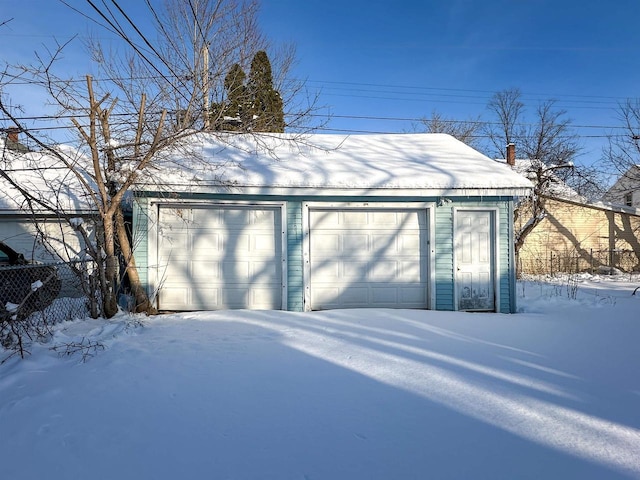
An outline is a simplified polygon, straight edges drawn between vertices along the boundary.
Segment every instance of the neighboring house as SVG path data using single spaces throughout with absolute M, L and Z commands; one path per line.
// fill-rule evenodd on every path
M 202 135 L 194 143 L 200 157 L 189 162 L 177 154 L 160 165 L 152 179 L 136 185 L 134 211 L 134 236 L 136 263 L 160 310 L 197 310 L 239 308 L 302 311 L 326 309 L 370 307 L 515 312 L 516 302 L 513 238 L 513 198 L 528 194 L 532 184 L 520 175 L 445 134 L 335 135 L 310 135 L 298 138 L 285 134 L 230 135 L 226 137 Z M 218 168 L 203 169 L 201 161 Z
M 603 198 L 604 201 L 618 205 L 629 207 L 640 208 L 640 165 L 634 165 L 625 172 L 605 194 Z
M 28 261 L 51 262 L 71 260 L 85 257 L 83 240 L 65 218 L 61 218 L 50 210 L 35 202 L 30 203 L 4 176 L 0 175 L 0 240 L 23 255 Z M 82 195 L 83 190 L 72 174 L 51 157 L 41 152 L 30 151 L 20 144 L 15 136 L 16 132 L 10 132 L 10 138 L 0 140 L 0 167 L 4 173 L 16 181 L 23 189 L 64 212 L 76 223 L 83 222 L 92 231 L 90 224 L 92 216 L 96 213 Z
M 518 272 L 526 274 L 546 274 L 560 272 L 592 271 L 607 267 L 614 267 L 629 271 L 640 271 L 640 209 L 618 205 L 608 202 L 590 202 L 564 183 L 551 169 L 545 177 L 549 182 L 542 195 L 546 214 L 542 220 L 526 238 L 518 254 Z M 538 161 L 526 159 L 516 159 L 514 151 L 507 150 L 507 161 L 513 169 L 535 182 L 541 167 Z M 519 205 L 521 210 L 515 222 L 516 231 L 522 229 L 532 216 L 525 201 Z
M 601 202 L 591 203 L 557 197 L 545 199 L 547 214 L 544 219 L 529 235 L 519 253 L 519 268 L 521 272 L 534 274 L 564 272 L 597 271 L 605 267 L 613 267 L 628 271 L 640 271 L 640 209 L 618 206 Z

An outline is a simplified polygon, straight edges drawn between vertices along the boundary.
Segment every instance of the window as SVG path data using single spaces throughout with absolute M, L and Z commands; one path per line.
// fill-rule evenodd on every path
M 624 201 L 626 206 L 632 206 L 633 204 L 633 192 L 628 192 L 630 193 L 626 193 L 624 197 Z

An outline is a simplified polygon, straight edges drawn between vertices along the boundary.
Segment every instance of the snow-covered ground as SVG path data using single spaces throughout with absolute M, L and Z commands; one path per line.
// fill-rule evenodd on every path
M 520 314 L 511 315 L 399 310 L 342 310 L 307 313 L 264 311 L 231 311 L 166 315 L 147 319 L 122 315 L 111 321 L 74 321 L 58 325 L 52 344 L 35 346 L 26 361 L 13 358 L 0 367 L 0 477 L 6 479 L 272 479 L 276 480 L 359 479 L 595 479 L 640 478 L 640 293 L 631 295 L 640 277 L 581 277 L 518 283 Z M 60 357 L 69 343 L 100 344 L 83 363 L 81 353 Z

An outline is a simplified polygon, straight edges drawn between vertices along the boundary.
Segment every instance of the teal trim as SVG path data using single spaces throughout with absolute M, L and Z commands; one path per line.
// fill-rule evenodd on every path
M 509 312 L 512 313 L 517 313 L 517 266 L 515 260 L 515 231 L 513 221 L 509 222 L 509 233 L 508 231 L 510 249 L 509 250 L 509 274 L 510 282 L 509 289 L 511 293 L 510 299 Z M 514 201 L 512 200 L 508 202 L 508 215 L 510 219 L 514 219 Z
M 303 264 L 303 239 L 302 216 L 302 202 L 289 201 L 287 204 L 287 227 L 288 281 L 287 311 L 303 311 L 304 307 Z
M 510 251 L 510 228 L 508 203 L 499 204 L 499 234 L 500 240 L 498 256 L 499 256 L 498 288 L 500 288 L 500 305 L 497 306 L 497 311 L 501 313 L 510 313 L 511 309 L 511 301 L 512 297 L 511 290 L 511 279 L 509 274 L 511 266 Z
M 132 222 L 133 232 L 132 234 L 133 240 L 132 244 L 133 248 L 133 252 L 141 282 L 149 288 L 149 278 L 148 237 L 148 200 L 145 198 L 136 197 L 133 203 Z
M 436 301 L 435 310 L 455 310 L 454 299 L 453 245 L 453 212 L 452 207 L 454 202 L 435 207 L 435 279 Z

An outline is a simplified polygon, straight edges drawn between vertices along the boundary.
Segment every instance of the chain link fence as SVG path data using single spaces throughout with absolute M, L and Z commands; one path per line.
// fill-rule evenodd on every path
M 602 250 L 589 249 L 581 251 L 550 252 L 546 255 L 533 258 L 519 259 L 519 273 L 524 274 L 543 274 L 570 273 L 602 273 L 609 274 L 619 272 L 631 273 L 640 271 L 640 259 L 638 253 L 632 250 L 617 249 L 613 250 L 606 249 Z
M 45 338 L 50 334 L 49 327 L 62 321 L 97 316 L 99 299 L 93 281 L 94 264 L 90 261 L 75 261 L 66 263 L 7 266 L 0 266 L 0 344 L 6 348 L 14 348 L 16 343 L 20 344 L 25 337 L 31 340 Z

